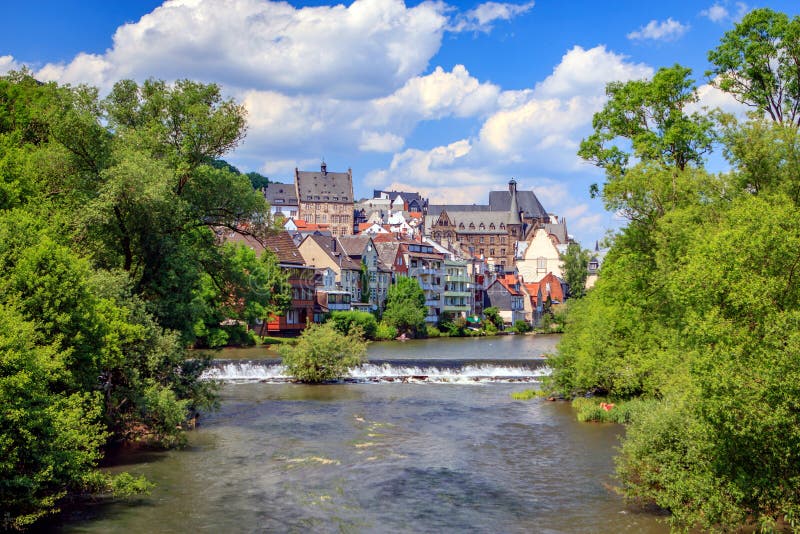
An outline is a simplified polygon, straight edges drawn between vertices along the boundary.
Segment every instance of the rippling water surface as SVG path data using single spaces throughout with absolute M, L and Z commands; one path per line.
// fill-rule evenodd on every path
M 543 401 L 513 401 L 510 394 L 536 385 L 505 380 L 423 380 L 364 382 L 311 386 L 288 383 L 233 380 L 224 386 L 221 411 L 205 416 L 198 430 L 190 434 L 190 446 L 182 451 L 130 454 L 117 469 L 144 474 L 159 485 L 151 496 L 134 503 L 118 503 L 91 511 L 91 518 L 66 524 L 64 530 L 82 532 L 535 532 L 665 532 L 654 516 L 631 510 L 609 489 L 619 425 L 578 424 L 568 404 Z M 404 360 L 418 367 L 434 356 L 428 367 L 458 373 L 472 365 L 511 369 L 535 383 L 542 370 L 535 337 L 518 337 L 498 342 L 490 352 L 485 339 L 456 343 L 396 344 L 370 348 L 370 357 L 391 364 L 384 374 L 403 368 Z

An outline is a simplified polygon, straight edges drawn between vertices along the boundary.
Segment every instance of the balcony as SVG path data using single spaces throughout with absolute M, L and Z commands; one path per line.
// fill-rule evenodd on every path
M 472 281 L 470 277 L 466 275 L 447 275 L 446 277 L 446 281 L 449 282 L 461 282 L 468 283 Z
M 412 276 L 419 275 L 433 275 L 440 274 L 440 270 L 426 267 L 413 267 L 408 271 Z
M 430 298 L 425 300 L 425 306 L 429 307 L 433 307 L 440 306 L 441 302 L 439 298 Z
M 447 297 L 471 297 L 473 293 L 470 291 L 451 291 L 447 290 L 443 293 Z
M 468 305 L 449 305 L 445 304 L 443 310 L 446 312 L 470 312 L 472 308 Z

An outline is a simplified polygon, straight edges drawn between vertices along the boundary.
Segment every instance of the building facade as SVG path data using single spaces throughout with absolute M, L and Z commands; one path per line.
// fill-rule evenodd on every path
M 298 205 L 298 217 L 310 223 L 319 224 L 328 224 L 333 237 L 352 235 L 354 230 L 354 208 L 352 173 L 350 169 L 346 172 L 328 172 L 326 164 L 322 162 L 320 171 L 300 171 L 295 168 L 295 186 Z

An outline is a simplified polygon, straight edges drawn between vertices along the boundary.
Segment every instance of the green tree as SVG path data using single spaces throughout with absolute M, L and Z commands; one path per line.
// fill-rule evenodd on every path
M 283 363 L 290 375 L 303 382 L 318 383 L 335 380 L 344 376 L 349 369 L 360 364 L 365 360 L 367 343 L 363 338 L 360 331 L 355 328 L 345 335 L 338 331 L 332 323 L 309 324 L 299 337 L 296 345 L 283 344 L 279 349 Z
M 772 121 L 796 127 L 800 125 L 800 17 L 789 18 L 786 14 L 774 11 L 768 8 L 750 10 L 732 30 L 725 33 L 718 47 L 708 53 L 708 59 L 715 66 L 707 74 L 716 86 L 732 95 L 739 101 L 770 117 Z
M 497 330 L 503 330 L 504 326 L 504 322 L 502 317 L 500 316 L 499 309 L 493 306 L 493 307 L 486 308 L 482 311 L 485 317 L 488 321 L 492 323 Z
M 643 161 L 656 162 L 664 166 L 683 170 L 689 165 L 701 165 L 705 154 L 710 152 L 714 138 L 711 120 L 705 115 L 697 112 L 687 113 L 687 107 L 697 102 L 696 90 L 690 69 L 676 65 L 670 68 L 661 68 L 651 80 L 639 80 L 609 83 L 606 88 L 608 101 L 602 110 L 593 116 L 594 133 L 582 141 L 578 155 L 605 169 L 609 178 L 622 176 L 628 167 L 631 156 Z M 618 142 L 622 138 L 630 143 L 632 153 L 625 152 Z
M 399 332 L 416 336 L 425 332 L 425 318 L 427 314 L 427 308 L 425 304 L 425 295 L 417 279 L 409 277 L 399 277 L 396 282 L 389 288 L 386 307 L 382 318 L 387 324 L 396 328 Z
M 570 296 L 574 298 L 581 298 L 585 293 L 585 286 L 588 275 L 588 265 L 590 257 L 590 252 L 584 249 L 577 243 L 570 243 L 566 251 L 560 258 L 564 266 L 563 270 L 565 279 L 570 289 Z
M 357 329 L 368 339 L 375 339 L 378 326 L 377 320 L 373 314 L 368 312 L 351 310 L 352 311 L 335 311 L 331 313 L 329 320 L 339 332 L 346 335 Z

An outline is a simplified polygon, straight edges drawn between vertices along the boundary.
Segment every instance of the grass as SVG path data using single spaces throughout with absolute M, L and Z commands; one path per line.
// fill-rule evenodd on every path
M 634 399 L 626 401 L 620 401 L 612 400 L 602 397 L 579 397 L 572 400 L 572 407 L 577 411 L 576 416 L 579 422 L 596 422 L 626 424 L 630 422 L 641 411 L 650 409 L 657 401 L 648 399 Z
M 267 336 L 261 336 L 260 339 L 261 344 L 266 345 L 277 345 L 288 344 L 293 345 L 297 343 L 296 338 L 290 338 Z
M 536 389 L 528 389 L 521 391 L 512 393 L 511 397 L 516 400 L 529 400 L 540 397 L 544 396 L 545 394 L 542 390 Z

